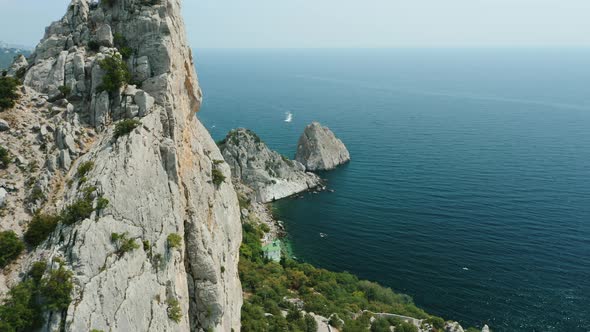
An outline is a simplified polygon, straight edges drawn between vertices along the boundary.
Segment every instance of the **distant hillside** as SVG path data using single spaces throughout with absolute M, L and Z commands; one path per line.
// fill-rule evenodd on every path
M 0 70 L 9 67 L 13 60 L 16 55 L 22 54 L 26 56 L 30 55 L 31 51 L 26 49 L 20 48 L 8 47 L 7 45 L 3 44 L 0 41 Z

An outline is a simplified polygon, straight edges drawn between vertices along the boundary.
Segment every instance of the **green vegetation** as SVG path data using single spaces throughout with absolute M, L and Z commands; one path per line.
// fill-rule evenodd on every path
M 141 243 L 143 244 L 143 248 L 145 252 L 148 252 L 148 256 L 151 249 L 151 245 L 149 240 L 145 240 Z
M 90 161 L 88 161 L 80 164 L 77 170 L 76 176 L 80 178 L 82 178 L 86 176 L 94 167 L 94 162 Z
M 250 207 L 251 203 L 251 199 L 249 198 L 245 195 L 241 193 L 238 193 L 238 200 L 240 208 L 240 210 L 247 209 Z
M 103 5 L 105 5 L 109 7 L 112 7 L 116 1 L 117 0 L 102 0 L 99 2 Z
M 89 218 L 94 210 L 93 205 L 93 201 L 89 194 L 83 198 L 79 199 L 72 204 L 66 207 L 62 212 L 60 218 L 61 222 L 67 225 L 71 225 L 75 223 L 83 220 Z
M 8 166 L 12 161 L 12 156 L 8 150 L 2 146 L 0 144 L 0 168 L 7 168 Z
M 328 317 L 334 314 L 332 322 L 337 325 L 339 316 L 344 322 L 343 332 L 352 331 L 369 331 L 370 317 L 367 313 L 354 320 L 354 316 L 364 310 L 393 313 L 424 319 L 431 318 L 428 314 L 416 307 L 409 296 L 395 293 L 390 289 L 368 281 L 363 281 L 348 273 L 338 273 L 316 268 L 309 264 L 301 263 L 288 259 L 282 260 L 280 264 L 268 261 L 263 258 L 260 240 L 263 235 L 261 227 L 246 222 L 243 227 L 243 242 L 240 249 L 239 273 L 244 291 L 252 295 L 245 298 L 242 310 L 242 331 L 306 331 L 301 317 L 297 318 L 293 312 L 285 318 L 280 314 L 281 310 L 295 311 L 294 305 L 282 299 L 286 298 L 297 298 L 303 301 L 305 311 Z M 395 331 L 411 331 L 409 327 L 400 322 L 390 322 L 392 326 L 400 326 Z M 380 322 L 376 329 L 380 329 L 386 322 Z M 273 314 L 267 317 L 265 313 Z
M 40 262 L 35 262 L 32 267 L 28 274 L 36 283 L 40 282 L 48 266 L 46 262 L 44 261 L 38 261 Z
M 24 239 L 29 246 L 36 247 L 48 238 L 51 233 L 55 230 L 60 220 L 59 216 L 44 214 L 40 214 L 35 215 L 29 224 L 28 228 L 24 235 Z
M 42 278 L 48 265 L 44 262 L 36 262 L 33 267 L 23 282 L 20 283 L 10 290 L 0 306 L 0 331 L 14 331 L 16 332 L 37 330 L 43 323 L 43 318 L 42 314 L 44 310 L 63 311 L 68 307 L 71 300 L 70 294 L 73 288 L 71 272 L 66 270 L 62 267 L 56 270 L 50 271 L 48 277 Z
M 119 52 L 124 60 L 129 59 L 133 53 L 133 49 L 130 48 L 126 39 L 123 35 L 119 33 L 115 33 L 113 37 L 114 45 L 119 51 Z
M 180 235 L 173 233 L 174 234 L 169 234 L 167 238 L 167 241 L 169 248 L 180 248 L 182 243 L 182 238 Z
M 213 183 L 217 186 L 221 185 L 225 180 L 226 178 L 220 170 L 214 168 L 212 171 L 212 173 Z
M 97 201 L 96 210 L 99 211 L 104 210 L 109 204 L 110 203 L 109 200 L 103 197 L 99 197 Z
M 399 319 L 395 318 L 377 318 L 371 325 L 370 332 L 389 332 L 391 331 L 390 327 L 393 326 L 395 327 L 395 331 L 410 332 L 418 332 L 418 328 L 412 324 L 404 322 Z
M 0 111 L 14 107 L 19 97 L 19 93 L 18 93 L 17 89 L 22 83 L 16 78 L 6 76 L 2 76 L 0 79 Z
M 65 85 L 58 87 L 58 89 L 63 97 L 65 98 L 66 97 L 71 93 L 71 88 Z
M 128 252 L 138 249 L 140 246 L 136 243 L 134 239 L 128 237 L 127 233 L 121 233 L 123 234 L 115 233 L 111 233 L 111 241 L 116 245 L 117 249 L 117 255 L 121 256 Z
M 131 75 L 128 69 L 126 64 L 118 54 L 113 56 L 107 57 L 99 62 L 100 67 L 105 71 L 102 81 L 102 83 L 99 88 L 100 91 L 106 91 L 112 93 L 116 92 L 127 83 L 131 80 Z
M 167 313 L 169 318 L 174 321 L 178 323 L 179 323 L 182 317 L 182 311 L 180 307 L 179 301 L 176 299 L 169 299 L 167 302 L 168 306 Z
M 28 198 L 30 202 L 35 202 L 44 200 L 46 198 L 44 193 L 42 189 L 38 187 L 32 188 L 30 196 Z
M 137 120 L 133 119 L 126 119 L 119 122 L 115 125 L 114 136 L 115 140 L 122 136 L 128 135 L 130 133 L 137 127 L 141 124 L 141 122 Z
M 99 195 L 96 209 L 93 208 L 93 194 L 96 190 L 96 187 L 87 187 L 82 190 L 83 196 L 70 205 L 66 206 L 60 213 L 55 215 L 49 214 L 43 214 L 39 213 L 35 215 L 29 224 L 28 228 L 24 235 L 25 242 L 33 247 L 37 246 L 47 239 L 60 222 L 66 225 L 71 225 L 89 218 L 94 211 L 105 208 L 108 203 L 107 199 Z
M 14 231 L 5 231 L 0 233 L 0 268 L 3 268 L 18 257 L 25 247 L 24 243 L 20 240 Z
M 31 280 L 18 284 L 9 291 L 7 296 L 0 307 L 0 331 L 28 331 L 40 326 L 42 322 L 42 309 L 36 302 L 38 290 L 38 286 Z
M 92 40 L 88 42 L 88 47 L 91 51 L 96 52 L 98 52 L 100 49 L 100 45 L 97 41 L 93 40 Z
M 72 272 L 60 267 L 59 269 L 50 271 L 48 278 L 44 278 L 41 280 L 40 291 L 41 297 L 43 298 L 45 307 L 50 310 L 59 311 L 67 309 L 71 300 L 70 294 L 73 288 L 73 285 L 71 281 L 72 276 Z
M 228 135 L 222 140 L 217 142 L 216 144 L 220 147 L 224 145 L 228 142 L 230 142 L 235 145 L 239 145 L 240 138 L 239 137 L 239 133 L 237 130 L 233 130 L 228 133 Z M 246 129 L 246 133 L 251 136 L 252 136 L 256 144 L 257 143 L 261 143 L 262 141 L 258 135 L 254 132 L 248 129 Z
M 27 68 L 25 67 L 20 67 L 15 73 L 15 77 L 20 80 L 24 79 L 24 78 L 26 74 Z

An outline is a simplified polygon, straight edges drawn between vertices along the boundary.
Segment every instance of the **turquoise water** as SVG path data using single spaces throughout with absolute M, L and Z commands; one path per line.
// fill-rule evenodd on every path
M 590 331 L 590 50 L 426 50 L 321 50 L 196 51 L 196 62 L 206 100 L 199 116 L 217 140 L 234 127 L 247 127 L 257 132 L 272 148 L 293 156 L 298 138 L 306 124 L 316 119 L 334 130 L 348 146 L 354 161 L 335 171 L 323 174 L 334 191 L 278 202 L 281 217 L 286 223 L 294 253 L 298 258 L 328 269 L 349 271 L 411 295 L 427 311 L 471 325 L 489 324 L 496 331 Z M 285 112 L 293 112 L 293 123 L 284 123 Z

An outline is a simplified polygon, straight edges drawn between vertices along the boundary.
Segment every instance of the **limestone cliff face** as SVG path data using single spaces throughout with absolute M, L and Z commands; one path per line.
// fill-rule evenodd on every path
M 249 130 L 241 128 L 230 132 L 220 146 L 225 159 L 230 166 L 233 176 L 254 190 L 256 201 L 266 203 L 283 198 L 317 187 L 321 182 L 320 178 L 314 174 L 305 172 L 305 167 L 299 162 L 290 160 L 276 152 L 269 149 L 256 134 Z
M 47 312 L 45 331 L 89 331 L 93 329 L 108 331 L 239 331 L 242 296 L 237 267 L 241 235 L 240 212 L 228 165 L 219 162 L 223 157 L 207 131 L 195 117 L 202 100 L 191 52 L 186 42 L 180 0 L 116 0 L 99 4 L 86 0 L 73 0 L 62 20 L 51 24 L 27 64 L 19 64 L 26 68 L 23 100 L 16 109 L 5 113 L 12 127 L 21 129 L 31 141 L 31 152 L 14 142 L 7 144 L 14 152 L 36 159 L 33 184 L 43 195 L 25 199 L 27 174 L 15 175 L 11 183 L 16 183 L 5 199 L 12 214 L 3 219 L 2 229 L 13 228 L 21 234 L 34 210 L 58 211 L 82 196 L 84 188 L 95 187 L 94 205 L 99 195 L 110 200 L 108 207 L 71 226 L 59 225 L 48 240 L 4 271 L 4 289 L 16 283 L 34 261 L 60 258 L 74 274 L 74 290 L 71 304 L 65 312 Z M 132 77 L 131 83 L 111 92 L 101 89 L 105 72 L 99 61 L 123 53 Z M 125 234 L 144 246 L 121 255 L 111 239 L 112 233 Z M 116 122 L 125 119 L 136 119 L 141 123 L 127 135 L 118 138 L 113 134 Z M 178 323 L 170 319 L 168 314 L 173 300 L 179 301 L 182 317 Z M 180 249 L 170 246 L 167 239 L 170 234 L 180 234 L 183 239 Z M 91 161 L 93 166 L 83 179 L 76 175 L 78 166 Z M 225 175 L 227 179 L 219 184 L 213 183 L 213 169 Z M 28 115 L 19 117 L 17 111 Z

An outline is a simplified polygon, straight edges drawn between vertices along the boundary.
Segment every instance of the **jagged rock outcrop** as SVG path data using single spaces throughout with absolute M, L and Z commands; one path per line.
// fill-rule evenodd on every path
M 19 70 L 23 70 L 27 68 L 29 64 L 25 56 L 21 54 L 17 55 L 9 69 L 8 68 L 7 74 L 11 76 L 16 76 L 19 72 Z
M 318 122 L 314 122 L 306 127 L 298 142 L 298 146 L 296 156 L 296 160 L 305 166 L 308 171 L 331 170 L 340 165 L 350 161 L 350 155 L 347 149 L 340 139 L 336 138 L 334 134 L 329 128 L 321 126 Z
M 264 142 L 252 131 L 245 129 L 237 129 L 231 131 L 220 145 L 223 156 L 231 168 L 232 175 L 255 191 L 256 201 L 265 203 L 280 199 L 318 186 L 321 182 L 320 178 L 314 174 L 305 172 L 305 167 L 298 162 L 291 160 L 268 148 Z
M 21 165 L 12 165 L 0 175 L 11 179 L 1 182 L 15 191 L 6 198 L 8 220 L 2 219 L 1 229 L 14 228 L 21 235 L 34 211 L 58 212 L 90 192 L 94 207 L 98 206 L 99 197 L 108 199 L 108 206 L 71 225 L 60 224 L 45 242 L 2 271 L 0 290 L 17 284 L 36 261 L 59 259 L 73 274 L 74 289 L 69 307 L 62 312 L 46 312 L 44 331 L 209 331 L 239 331 L 242 296 L 237 267 L 241 234 L 240 213 L 236 193 L 230 180 L 230 169 L 211 137 L 195 116 L 201 104 L 201 96 L 191 52 L 186 41 L 179 0 L 120 0 L 97 3 L 89 0 L 72 0 L 63 19 L 48 26 L 43 39 L 29 59 L 24 80 L 24 96 L 16 108 L 0 114 L 19 130 L 9 130 L 5 141 L 11 153 L 29 158 L 15 158 Z M 113 79 L 101 61 L 120 57 L 124 59 L 133 83 L 105 90 L 105 77 Z M 112 233 L 123 234 L 141 244 L 138 249 L 121 254 L 112 240 Z M 134 119 L 139 123 L 122 135 L 115 134 L 115 125 L 123 119 Z M 179 233 L 183 240 L 179 248 L 170 246 L 167 237 Z M 77 174 L 80 165 L 93 165 L 82 177 Z M 169 317 L 173 306 L 179 310 L 178 322 Z M 215 184 L 213 173 L 222 174 L 228 179 Z M 29 145 L 18 144 L 23 138 Z
M 457 322 L 446 322 L 445 325 L 445 332 L 464 332 L 464 330 L 462 326 Z
M 10 125 L 5 121 L 0 119 L 0 132 L 5 131 L 11 130 L 10 129 Z

